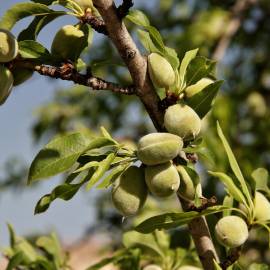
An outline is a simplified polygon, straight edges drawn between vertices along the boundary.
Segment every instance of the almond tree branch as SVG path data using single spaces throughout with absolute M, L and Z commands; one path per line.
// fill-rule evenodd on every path
M 214 51 L 212 58 L 215 60 L 220 61 L 223 57 L 226 51 L 230 44 L 231 40 L 236 33 L 239 29 L 241 25 L 244 18 L 243 14 L 246 9 L 251 5 L 253 5 L 258 1 L 256 0 L 238 0 L 232 8 L 231 13 L 231 18 L 226 27 L 226 29 L 224 33 L 219 40 Z
M 154 90 L 152 83 L 147 73 L 147 62 L 145 58 L 141 55 L 139 51 L 126 28 L 123 22 L 118 16 L 117 8 L 112 0 L 94 0 L 93 2 L 95 6 L 98 10 L 102 17 L 105 23 L 107 28 L 108 34 L 110 38 L 116 47 L 121 57 L 125 63 L 129 70 L 134 83 L 137 89 L 137 94 L 140 98 L 153 122 L 155 126 L 158 130 L 164 130 L 163 123 L 163 113 L 159 109 L 158 104 L 160 100 L 158 96 Z
M 115 93 L 119 93 L 127 95 L 133 95 L 137 92 L 134 86 L 126 86 L 124 87 L 112 82 L 109 82 L 97 77 L 92 76 L 92 74 L 82 74 L 77 71 L 71 63 L 66 63 L 59 67 L 42 65 L 38 65 L 28 60 L 15 60 L 8 65 L 11 70 L 15 67 L 22 67 L 33 70 L 37 72 L 42 75 L 57 79 L 60 79 L 74 82 L 74 83 L 90 87 L 94 90 L 107 90 L 111 91 Z
M 164 131 L 164 126 L 163 122 L 164 118 L 164 111 L 159 109 L 160 100 L 154 89 L 147 73 L 147 61 L 140 53 L 121 19 L 118 16 L 117 9 L 113 1 L 114 0 L 92 0 L 101 15 L 106 25 L 109 36 L 129 70 L 135 86 L 137 90 L 137 94 L 144 105 L 155 126 L 158 131 Z M 189 229 L 195 243 L 200 260 L 205 270 L 214 270 L 214 266 L 213 261 L 214 259 L 219 262 L 211 237 L 205 217 L 200 217 L 190 222 Z M 185 207 L 185 202 L 182 202 L 184 209 Z

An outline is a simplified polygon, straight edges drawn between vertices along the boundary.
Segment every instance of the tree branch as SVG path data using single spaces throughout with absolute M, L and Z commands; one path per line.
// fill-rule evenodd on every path
M 38 65 L 28 60 L 14 60 L 8 65 L 11 70 L 15 67 L 23 67 L 28 69 L 33 70 L 44 76 L 46 76 L 57 79 L 60 78 L 60 79 L 74 82 L 74 83 L 90 87 L 94 90 L 109 90 L 115 93 L 119 93 L 127 95 L 133 95 L 137 92 L 134 86 L 128 86 L 124 87 L 112 82 L 109 82 L 97 77 L 92 76 L 92 74 L 88 72 L 88 74 L 82 74 L 77 71 L 71 63 L 66 63 L 59 67 L 42 65 Z
M 120 19 L 122 19 L 128 14 L 129 10 L 134 4 L 132 0 L 123 0 L 123 2 L 117 9 L 118 15 Z
M 106 25 L 109 36 L 112 41 L 116 47 L 119 53 L 129 70 L 134 83 L 137 89 L 136 93 L 140 98 L 153 122 L 157 130 L 164 130 L 163 123 L 163 113 L 159 109 L 158 104 L 160 100 L 158 96 L 154 90 L 152 83 L 148 76 L 147 71 L 147 61 L 140 53 L 127 30 L 124 24 L 121 19 L 119 19 L 116 6 L 112 0 L 94 0 L 93 2 L 95 6 L 98 10 L 102 17 Z
M 95 6 L 101 15 L 107 27 L 108 34 L 129 70 L 134 83 L 137 89 L 137 94 L 141 100 L 145 107 L 155 126 L 158 131 L 164 131 L 164 126 L 163 122 L 164 116 L 164 111 L 159 109 L 160 100 L 154 89 L 147 73 L 147 63 L 144 57 L 140 53 L 122 21 L 119 18 L 117 14 L 117 10 L 113 0 L 93 0 Z M 190 222 L 189 229 L 192 235 L 200 259 L 205 270 L 214 270 L 213 258 L 218 262 L 219 262 L 210 234 L 206 220 L 203 216 Z M 185 202 L 181 201 L 184 208 L 185 208 Z
M 232 8 L 231 13 L 231 18 L 227 25 L 226 29 L 224 33 L 219 40 L 214 51 L 212 58 L 217 61 L 220 61 L 223 57 L 231 41 L 231 40 L 236 33 L 240 27 L 242 23 L 244 17 L 243 16 L 244 11 L 251 5 L 255 4 L 258 0 L 238 0 Z

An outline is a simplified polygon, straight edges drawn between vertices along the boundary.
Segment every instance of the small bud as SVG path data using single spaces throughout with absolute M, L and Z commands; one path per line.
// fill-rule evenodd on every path
M 147 187 L 145 183 L 144 173 L 143 169 L 135 166 L 130 166 L 116 181 L 112 189 L 112 199 L 113 203 L 116 208 L 124 217 L 133 215 L 137 213 L 141 209 L 144 204 L 147 197 L 148 192 Z
M 197 138 L 195 137 L 199 134 L 201 127 L 201 120 L 197 114 L 192 108 L 187 105 L 180 104 L 176 104 L 176 105 L 171 106 L 166 110 L 164 118 L 164 124 L 169 133 L 175 134 L 179 136 L 185 141 L 191 140 Z
M 189 98 L 203 90 L 203 89 L 212 83 L 213 83 L 213 80 L 212 80 L 208 78 L 203 78 L 197 82 L 193 85 L 189 86 L 185 89 L 185 93 L 187 97 L 188 98 Z
M 151 53 L 148 57 L 148 68 L 150 77 L 154 85 L 160 88 L 165 88 L 167 89 L 174 84 L 175 80 L 175 74 L 173 69 L 169 62 L 163 57 L 160 55 L 156 53 Z
M 270 220 L 270 203 L 268 199 L 261 193 L 260 192 L 256 192 L 255 195 L 254 203 L 255 209 L 255 219 L 263 221 Z
M 152 166 L 147 166 L 145 170 L 145 177 L 147 185 L 152 194 L 159 197 L 166 197 L 171 195 L 177 191 L 179 187 L 180 183 L 180 179 L 177 171 L 175 167 L 171 162 L 168 162 L 163 164 Z
M 77 60 L 81 53 L 84 48 L 86 38 L 83 31 L 72 25 L 67 25 L 63 27 L 56 33 L 51 48 L 51 53 L 63 59 L 64 60 L 70 60 L 74 61 Z
M 153 264 L 149 265 L 148 265 L 143 268 L 143 270 L 162 270 L 162 268 L 160 266 Z
M 215 227 L 215 234 L 218 241 L 224 246 L 231 247 L 229 248 L 234 248 L 240 246 L 244 244 L 248 237 L 248 228 L 246 222 L 241 218 L 237 216 L 226 216 L 219 220 Z
M 0 105 L 4 104 L 4 103 L 10 94 L 13 86 L 13 82 L 14 82 L 13 76 L 9 69 L 2 65 L 0 65 Z
M 139 141 L 137 153 L 138 157 L 144 164 L 149 165 L 155 165 L 165 163 L 175 158 L 179 153 L 182 149 L 183 143 L 182 139 L 178 136 L 168 133 L 152 133 L 142 137 Z
M 7 30 L 4 29 L 0 29 L 0 62 L 3 63 L 9 62 L 12 60 L 17 56 L 18 52 L 18 43 L 16 39 L 13 35 L 12 33 Z

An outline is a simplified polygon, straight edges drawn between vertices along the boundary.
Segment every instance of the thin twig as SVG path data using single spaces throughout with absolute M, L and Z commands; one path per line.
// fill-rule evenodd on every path
M 81 18 L 81 21 L 90 25 L 96 32 L 101 33 L 105 35 L 109 35 L 108 34 L 105 23 L 104 22 L 102 19 L 102 18 L 94 16 L 91 12 L 87 11 L 86 12 Z
M 136 88 L 133 86 L 121 86 L 115 83 L 106 81 L 100 78 L 92 76 L 93 75 L 89 72 L 86 74 L 82 74 L 77 71 L 71 63 L 66 63 L 59 67 L 53 66 L 42 65 L 38 65 L 28 60 L 17 60 L 11 62 L 9 67 L 11 70 L 15 67 L 24 67 L 35 71 L 44 76 L 47 76 L 52 78 L 65 80 L 74 82 L 74 83 L 90 87 L 94 90 L 107 90 L 111 91 L 115 93 L 119 93 L 127 95 L 132 95 L 136 94 Z
M 239 258 L 241 254 L 241 247 L 237 248 L 236 248 L 230 251 L 232 252 L 229 254 L 224 262 L 220 263 L 220 268 L 221 266 L 222 270 L 226 270 L 229 266 L 233 265 Z
M 219 40 L 214 51 L 212 58 L 215 60 L 220 61 L 223 57 L 224 56 L 226 51 L 230 44 L 231 40 L 236 33 L 240 27 L 242 23 L 244 17 L 243 14 L 248 7 L 257 3 L 257 0 L 238 0 L 232 8 L 231 13 L 231 18 L 227 25 L 226 29 L 224 33 Z

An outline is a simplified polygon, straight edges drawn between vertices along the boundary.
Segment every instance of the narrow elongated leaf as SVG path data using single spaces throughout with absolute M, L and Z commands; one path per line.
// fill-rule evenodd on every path
M 212 206 L 214 207 L 210 207 L 203 211 L 199 213 L 194 211 L 189 212 L 173 213 L 168 213 L 152 217 L 144 221 L 136 227 L 135 228 L 136 231 L 143 233 L 150 233 L 157 229 L 169 229 L 176 228 L 183 225 L 187 224 L 193 219 L 201 216 L 205 216 L 216 213 L 221 212 L 228 209 L 227 207 L 223 206 Z
M 107 188 L 113 183 L 115 179 L 125 171 L 130 165 L 130 162 L 129 164 L 125 164 L 119 165 L 113 169 L 109 172 L 108 173 L 108 174 L 97 187 L 99 189 Z
M 77 184 L 71 184 L 65 183 L 63 184 L 58 186 L 49 194 L 44 195 L 38 202 L 36 205 L 35 210 L 35 214 L 41 213 L 46 211 L 54 200 L 58 198 L 66 201 L 71 199 L 78 191 L 83 183 Z
M 8 264 L 6 270 L 12 270 L 17 269 L 17 265 L 18 267 L 24 259 L 24 255 L 23 252 L 19 252 L 17 253 L 10 259 Z
M 89 148 L 89 145 L 94 145 L 93 141 L 79 133 L 73 133 L 61 137 L 57 137 L 47 144 L 38 154 L 35 158 L 31 165 L 29 172 L 28 181 L 29 184 L 40 179 L 50 177 L 65 171 L 71 167 L 76 161 L 81 154 Z
M 139 10 L 133 10 L 135 9 L 131 10 L 130 10 L 128 14 L 125 18 L 137 25 L 147 27 L 145 26 L 150 26 L 150 23 L 147 17 L 143 12 Z
M 211 110 L 214 98 L 215 98 L 221 85 L 222 85 L 223 81 L 218 81 L 211 84 L 204 88 L 204 89 L 187 100 L 187 104 L 195 110 L 198 115 L 202 118 Z
M 39 3 L 23 2 L 24 3 L 19 3 L 14 5 L 9 9 L 6 12 L 3 16 L 0 21 L 0 28 L 11 30 L 16 23 L 20 20 L 27 17 L 32 16 L 42 16 L 47 15 L 54 12 L 54 11 L 50 9 L 45 5 Z
M 191 61 L 187 68 L 186 75 L 186 79 L 185 77 L 186 82 L 186 86 L 192 85 L 194 84 L 201 79 L 206 77 L 210 75 L 213 71 L 216 63 L 204 57 L 198 56 Z
M 233 179 L 224 173 L 220 172 L 216 172 L 208 171 L 210 175 L 214 176 L 218 178 L 223 182 L 227 189 L 229 194 L 237 201 L 244 204 L 247 208 L 248 206 L 245 197 L 242 193 L 241 191 L 234 182 Z
M 110 166 L 113 161 L 115 157 L 115 155 L 114 153 L 110 153 L 105 159 L 99 163 L 99 167 L 98 168 L 92 176 L 87 185 L 87 190 L 91 189 L 104 175 L 106 171 L 110 168 Z
M 253 210 L 254 206 L 253 201 L 252 202 L 252 197 L 249 190 L 245 180 L 240 169 L 235 157 L 230 147 L 228 142 L 225 137 L 221 128 L 218 122 L 217 123 L 217 128 L 218 134 L 221 140 L 227 155 L 229 162 L 231 168 L 239 182 L 242 188 L 243 193 L 245 196 L 248 202 L 249 205 Z
M 217 264 L 216 260 L 214 260 L 214 264 L 215 270 L 222 270 L 222 269 L 218 263 Z
M 181 62 L 179 70 L 179 73 L 181 85 L 181 89 L 183 88 L 185 83 L 185 79 L 187 68 L 192 59 L 194 59 L 196 56 L 198 52 L 198 49 L 193 49 L 195 50 L 191 50 L 185 53 L 183 60 Z
M 67 14 L 66 12 L 62 11 L 56 11 L 44 16 L 39 16 L 35 17 L 31 23 L 29 24 L 27 28 L 22 31 L 21 32 L 18 37 L 19 42 L 20 41 L 25 40 L 36 40 L 37 37 L 41 30 L 48 24 L 54 20 L 59 17 Z
M 92 161 L 85 164 L 85 165 L 75 170 L 73 173 L 78 173 L 88 169 L 92 167 L 97 167 L 99 166 L 99 162 L 95 161 Z
M 23 41 L 20 41 L 19 44 L 19 50 L 21 57 L 29 59 L 33 59 L 43 64 L 49 62 L 47 61 L 51 59 L 50 54 L 48 50 L 41 44 L 35 41 L 31 40 L 27 40 Z

